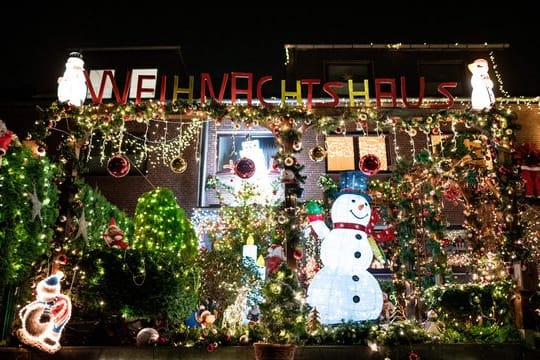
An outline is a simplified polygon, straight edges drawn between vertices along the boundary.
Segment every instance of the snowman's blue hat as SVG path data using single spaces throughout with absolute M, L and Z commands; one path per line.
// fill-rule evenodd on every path
M 360 171 L 347 171 L 340 174 L 340 179 L 339 186 L 340 190 L 336 194 L 336 198 L 344 194 L 357 194 L 362 196 L 366 198 L 370 203 L 373 199 L 367 193 L 367 188 L 368 176 L 364 172 Z

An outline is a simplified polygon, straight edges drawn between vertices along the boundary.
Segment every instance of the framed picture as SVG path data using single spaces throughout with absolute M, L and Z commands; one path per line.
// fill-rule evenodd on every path
M 353 170 L 359 170 L 359 161 L 363 155 L 372 154 L 377 156 L 381 162 L 380 171 L 388 171 L 387 144 L 387 138 L 383 136 L 369 136 L 359 135 L 343 136 L 326 136 L 327 158 L 327 172 L 337 172 Z
M 326 138 L 327 154 L 327 171 L 332 171 L 336 172 L 341 171 L 354 170 L 356 166 L 354 146 L 354 138 L 350 136 L 330 136 Z

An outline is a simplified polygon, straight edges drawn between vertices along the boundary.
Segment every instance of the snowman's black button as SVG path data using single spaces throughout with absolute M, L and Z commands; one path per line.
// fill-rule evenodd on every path
M 356 303 L 360 302 L 360 297 L 356 295 L 354 296 L 353 297 L 353 302 Z
M 359 276 L 355 275 L 352 276 L 353 281 L 359 281 Z
M 360 258 L 361 256 L 361 252 L 358 251 L 354 253 L 355 258 Z
M 362 239 L 362 235 L 360 234 L 356 234 L 355 237 L 357 240 L 361 240 Z

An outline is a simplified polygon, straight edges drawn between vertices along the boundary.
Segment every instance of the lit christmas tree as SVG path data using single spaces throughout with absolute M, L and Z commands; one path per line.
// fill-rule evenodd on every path
M 262 294 L 264 301 L 259 305 L 261 316 L 260 323 L 264 332 L 264 340 L 271 343 L 298 343 L 306 334 L 306 322 L 307 316 L 310 310 L 310 306 L 305 301 L 305 295 L 295 273 L 284 261 L 275 273 L 270 274 L 269 278 L 263 287 Z

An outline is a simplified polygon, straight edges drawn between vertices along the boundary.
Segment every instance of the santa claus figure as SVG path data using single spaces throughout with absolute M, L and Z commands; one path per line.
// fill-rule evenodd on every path
M 66 102 L 70 105 L 81 106 L 86 98 L 87 92 L 87 88 L 84 70 L 84 62 L 80 53 L 76 52 L 71 52 L 65 66 L 65 71 L 62 77 L 58 77 L 58 98 L 60 102 Z
M 108 228 L 102 235 L 106 243 L 110 247 L 118 247 L 122 249 L 127 249 L 128 245 L 124 240 L 124 233 L 117 225 L 113 216 L 109 222 Z

